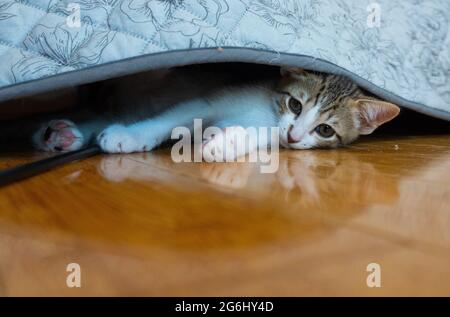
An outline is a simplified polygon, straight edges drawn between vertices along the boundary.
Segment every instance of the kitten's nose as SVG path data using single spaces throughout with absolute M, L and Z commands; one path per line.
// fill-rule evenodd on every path
M 288 143 L 290 144 L 292 143 L 296 143 L 300 140 L 296 140 L 295 138 L 293 138 L 291 131 L 292 132 L 294 126 L 292 125 L 291 125 L 288 130 L 287 136 L 288 138 Z

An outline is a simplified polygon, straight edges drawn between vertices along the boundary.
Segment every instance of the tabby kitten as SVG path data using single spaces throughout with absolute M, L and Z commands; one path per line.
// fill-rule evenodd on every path
M 161 85 L 150 79 L 155 73 L 149 73 L 114 81 L 114 86 L 107 86 L 106 93 L 100 100 L 106 104 L 113 99 L 114 105 L 101 116 L 90 114 L 74 123 L 70 120 L 53 120 L 42 125 L 32 136 L 35 147 L 45 151 L 67 151 L 79 149 L 93 139 L 108 153 L 126 153 L 152 150 L 171 137 L 172 128 L 183 126 L 193 129 L 193 119 L 203 119 L 203 125 L 211 125 L 221 128 L 221 132 L 204 141 L 202 155 L 210 160 L 230 159 L 226 153 L 234 153 L 235 158 L 257 148 L 229 151 L 233 144 L 227 136 L 231 135 L 235 138 L 248 138 L 247 127 L 279 127 L 279 142 L 283 147 L 295 149 L 332 148 L 348 144 L 361 135 L 372 133 L 377 127 L 397 116 L 400 108 L 393 104 L 368 97 L 349 79 L 341 76 L 307 71 L 296 68 L 282 68 L 281 75 L 244 81 L 225 79 L 226 75 L 193 71 L 175 70 L 164 74 L 168 84 Z M 253 143 L 257 147 L 266 146 L 274 140 L 259 138 Z

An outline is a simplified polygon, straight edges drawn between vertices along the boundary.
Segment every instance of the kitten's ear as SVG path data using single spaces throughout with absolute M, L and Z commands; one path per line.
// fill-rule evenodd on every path
M 358 109 L 360 122 L 359 133 L 363 135 L 371 134 L 376 128 L 385 123 L 391 120 L 397 116 L 400 111 L 399 107 L 391 103 L 377 100 L 365 99 L 357 99 L 356 102 L 357 109 Z
M 304 70 L 300 68 L 294 67 L 281 67 L 280 72 L 280 73 L 283 77 L 287 76 L 291 76 L 298 79 L 303 77 L 307 76 L 307 72 Z

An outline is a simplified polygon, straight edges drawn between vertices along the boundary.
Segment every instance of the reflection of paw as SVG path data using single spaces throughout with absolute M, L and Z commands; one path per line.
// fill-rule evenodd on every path
M 250 167 L 244 164 L 234 163 L 228 164 L 207 164 L 202 170 L 202 176 L 210 182 L 214 184 L 227 187 L 236 189 L 245 187 L 247 184 L 251 169 Z
M 40 128 L 33 136 L 33 142 L 38 149 L 46 151 L 59 152 L 63 152 L 77 150 L 81 148 L 83 144 L 83 136 L 74 123 L 68 120 L 51 120 Z
M 107 128 L 102 132 L 101 132 L 97 138 L 97 141 L 102 150 L 108 153 L 126 153 L 146 151 L 147 149 L 144 143 L 139 139 L 137 135 L 133 134 L 130 129 L 122 125 L 113 125 Z
M 217 134 L 213 136 L 209 139 L 203 142 L 202 153 L 205 161 L 210 162 L 215 162 L 234 161 L 238 157 L 246 154 L 246 145 L 247 131 L 243 127 L 239 126 L 234 126 L 225 128 L 222 133 Z
M 107 179 L 111 181 L 118 182 L 124 181 L 126 179 L 130 176 L 130 166 L 127 165 L 128 161 L 124 156 L 119 155 L 117 156 L 104 156 L 100 162 L 98 166 L 98 170 L 101 175 Z
M 155 156 L 150 153 L 133 153 L 135 154 L 119 155 L 104 155 L 97 167 L 99 174 L 110 181 L 119 182 L 127 180 L 153 180 L 159 173 L 167 176 L 162 169 L 161 169 L 154 163 L 158 161 L 158 155 Z M 148 162 L 151 164 L 146 164 L 143 162 Z

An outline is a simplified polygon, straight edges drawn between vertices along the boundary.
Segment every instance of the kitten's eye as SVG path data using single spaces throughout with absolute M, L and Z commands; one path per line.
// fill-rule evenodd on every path
M 289 97 L 288 104 L 288 105 L 290 109 L 294 114 L 299 115 L 302 111 L 302 105 L 300 101 L 292 97 Z
M 330 126 L 326 124 L 319 124 L 315 129 L 315 130 L 321 137 L 325 138 L 329 138 L 335 135 L 335 130 Z

